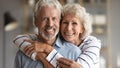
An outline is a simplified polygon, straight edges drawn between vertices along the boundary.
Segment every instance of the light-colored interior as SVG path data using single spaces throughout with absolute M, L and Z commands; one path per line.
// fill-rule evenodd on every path
M 92 14 L 93 24 L 94 32 L 93 30 L 93 35 L 94 35 L 100 39 L 101 39 L 102 43 L 101 56 L 101 67 L 99 68 L 120 68 L 120 52 L 119 54 L 120 48 L 119 50 L 120 46 L 119 44 L 120 40 L 120 20 L 120 0 L 65 0 L 58 0 L 63 4 L 65 4 L 67 2 L 71 3 L 73 2 L 77 2 L 81 4 L 85 7 L 88 12 Z M 1 0 L 0 3 L 0 41 L 0 68 L 13 68 L 14 60 L 15 55 L 18 49 L 17 48 L 14 44 L 13 46 L 13 41 L 12 43 L 14 37 L 19 34 L 28 33 L 28 32 L 30 33 L 34 32 L 34 27 L 32 23 L 32 5 L 34 4 L 33 0 Z M 10 30 L 5 30 L 4 22 L 4 18 L 3 16 L 6 11 L 9 11 L 13 17 L 14 18 L 16 19 L 17 27 L 16 27 L 13 29 L 7 28 Z M 90 1 L 87 3 L 83 1 L 85 1 Z

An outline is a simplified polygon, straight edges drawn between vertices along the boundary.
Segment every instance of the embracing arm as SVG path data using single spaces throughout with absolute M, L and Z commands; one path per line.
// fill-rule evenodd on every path
M 100 61 L 99 63 L 99 58 L 101 46 L 101 41 L 94 37 L 90 37 L 85 41 L 84 42 L 81 48 L 80 48 L 82 51 L 82 53 L 77 60 L 77 62 L 81 64 L 83 68 L 99 68 L 99 65 Z
M 36 42 L 37 41 L 29 42 L 29 41 L 24 41 L 25 39 L 33 40 L 34 36 L 33 34 L 32 37 L 28 35 L 27 36 L 26 35 L 24 36 L 24 35 L 19 35 L 18 37 L 16 37 L 16 39 L 15 39 L 15 44 L 20 45 L 19 47 L 20 48 L 20 46 L 25 46 L 27 48 L 23 49 L 23 52 L 28 53 L 28 55 L 31 53 L 31 51 L 32 51 L 34 50 L 38 52 L 44 52 L 47 56 L 46 58 L 48 62 L 50 62 L 55 68 L 57 65 L 56 63 L 57 63 L 57 59 L 59 59 L 59 58 L 64 57 L 53 48 L 50 45 L 42 44 L 42 43 Z M 30 45 L 27 45 L 22 43 L 29 43 Z M 32 56 L 34 56 L 34 59 L 35 59 L 35 55 L 33 53 Z M 38 57 L 38 60 L 41 60 L 40 57 Z M 44 46 L 38 46 L 38 45 L 44 45 Z M 30 45 L 35 45 L 35 46 L 30 46 Z M 21 40 L 23 41 L 21 42 Z M 25 37 L 23 38 L 23 37 Z M 36 36 L 36 35 L 35 36 Z M 21 36 L 22 36 L 22 37 Z M 16 42 L 17 41 L 17 42 Z M 39 43 L 39 44 L 38 43 Z M 22 45 L 21 45 L 22 44 Z M 45 58 L 45 57 L 44 57 Z M 43 62 L 43 61 L 42 62 Z
M 48 68 L 49 67 L 53 68 L 53 66 L 45 59 L 47 55 L 48 54 L 50 54 L 48 53 L 52 51 L 52 47 L 49 45 L 42 43 L 41 43 L 37 41 L 32 41 L 36 39 L 37 35 L 33 34 L 26 34 L 24 35 L 19 35 L 15 38 L 13 42 L 14 42 L 14 45 L 15 43 L 17 47 L 20 47 L 18 48 L 26 54 L 26 55 L 30 57 L 34 60 L 39 60 L 43 62 L 44 66 L 44 68 Z M 46 51 L 43 51 L 44 50 Z M 45 53 L 42 53 L 43 52 Z
M 36 39 L 37 35 L 35 34 L 22 34 L 24 35 L 20 35 L 16 36 L 13 40 L 13 42 L 21 51 L 25 52 L 23 51 L 25 47 L 31 45 L 31 43 L 24 41 L 27 40 L 32 40 Z
M 64 58 L 62 58 L 58 59 L 58 65 L 64 68 L 99 68 L 99 62 L 100 64 L 99 60 L 99 56 L 101 47 L 101 41 L 93 37 L 88 38 L 90 39 L 85 40 L 83 44 L 80 48 L 80 49 L 82 52 L 76 61 L 75 63 L 75 61 Z M 55 56 L 54 58 L 56 58 Z
M 46 46 L 48 45 L 46 44 L 41 43 L 37 44 L 37 42 L 33 40 L 36 40 L 37 39 L 37 35 L 35 34 L 22 34 L 24 35 L 19 35 L 14 38 L 13 42 L 21 51 L 25 53 L 27 51 L 29 52 L 30 51 L 30 47 L 32 49 L 34 49 L 34 46 L 31 46 L 31 44 L 34 45 L 35 44 L 36 46 L 36 44 L 39 45 L 45 45 L 42 47 L 37 47 L 39 46 L 36 47 L 37 51 L 40 50 L 38 51 L 42 50 L 46 50 L 45 51 L 47 55 L 52 51 L 52 55 L 53 54 L 57 53 L 53 51 L 57 51 L 50 45 Z M 29 53 L 28 54 L 26 54 L 30 57 Z M 35 55 L 34 53 L 33 57 Z M 31 42 L 33 41 L 34 43 Z M 27 41 L 28 39 L 29 41 Z M 60 56 L 62 56 L 61 54 Z M 31 40 L 32 41 L 30 41 L 30 40 Z M 51 46 L 51 47 L 50 48 L 50 46 Z M 49 58 L 49 57 L 48 56 L 48 58 Z M 52 57 L 51 56 L 51 58 L 52 58 Z M 29 50 L 28 50 L 28 49 L 29 49 Z

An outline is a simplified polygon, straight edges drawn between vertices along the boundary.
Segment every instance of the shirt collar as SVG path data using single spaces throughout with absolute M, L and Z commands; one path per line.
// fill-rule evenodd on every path
M 57 38 L 55 42 L 54 46 L 62 47 L 63 43 L 61 39 L 60 40 L 60 36 L 57 36 Z

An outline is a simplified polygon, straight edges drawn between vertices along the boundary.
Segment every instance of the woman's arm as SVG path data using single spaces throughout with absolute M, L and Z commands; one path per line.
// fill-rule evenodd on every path
M 35 41 L 32 40 L 36 39 L 37 35 L 33 34 L 28 34 L 30 35 L 26 34 L 24 35 L 19 35 L 14 39 L 14 43 L 18 46 L 16 47 L 20 47 L 18 48 L 26 54 L 26 55 L 30 57 L 31 55 L 35 56 L 33 57 L 35 58 L 31 57 L 31 58 L 35 60 L 39 60 L 44 64 L 44 68 L 53 68 L 53 66 L 45 59 L 47 55 L 50 51 L 50 48 L 53 48 L 51 46 L 46 44 Z M 41 51 L 44 50 L 46 51 Z M 33 54 L 31 53 L 35 53 Z M 40 46 L 41 45 L 43 46 Z M 42 53 L 43 52 L 45 53 Z
M 81 64 L 78 63 L 73 60 L 72 60 L 65 58 L 59 58 L 57 61 L 57 63 L 59 67 L 60 68 L 82 68 Z
M 81 46 L 78 48 L 80 48 L 82 52 L 79 57 L 76 61 L 75 63 L 75 61 L 64 58 L 62 58 L 58 59 L 58 66 L 62 67 L 63 68 L 81 68 L 79 67 L 84 68 L 99 68 L 99 62 L 100 64 L 99 60 L 99 56 L 101 47 L 101 43 L 100 40 L 99 40 L 94 37 L 89 37 L 89 38 L 85 40 Z
M 85 40 L 83 43 L 82 47 L 79 48 L 83 51 L 82 52 L 78 59 L 77 58 L 77 62 L 81 64 L 83 68 L 99 68 L 99 64 L 100 64 L 99 60 L 101 45 L 101 41 L 96 38 L 92 36 L 91 36 L 86 39 Z
M 44 45 L 45 47 L 41 47 L 41 46 L 36 47 L 35 45 L 36 51 L 39 51 L 40 52 L 41 51 L 42 52 L 42 50 L 44 50 L 44 52 L 47 54 L 47 58 L 46 58 L 48 62 L 50 62 L 55 67 L 57 64 L 53 63 L 53 62 L 57 62 L 57 60 L 58 58 L 63 57 L 61 54 L 57 53 L 57 51 L 55 49 L 48 49 L 52 47 L 45 46 L 45 44 Z M 83 66 L 83 64 L 86 65 L 84 64 L 85 63 L 85 61 L 82 61 L 81 56 L 77 60 L 77 62 Z M 34 36 L 31 38 L 30 36 L 29 37 L 26 37 L 31 40 L 32 38 L 34 38 Z M 23 41 L 31 44 L 30 42 L 27 41 Z M 20 45 L 23 42 L 19 41 Z M 75 65 L 74 63 L 71 63 L 71 66 L 73 64 Z M 25 38 L 22 38 L 22 40 L 24 40 Z M 22 45 L 22 46 L 25 46 L 25 44 Z M 39 44 L 39 45 L 43 45 L 43 44 Z M 28 48 L 28 49 L 31 49 L 31 48 Z M 36 44 L 35 42 L 34 44 Z M 29 50 L 28 52 L 30 52 Z M 28 53 L 29 55 L 30 53 Z M 51 60 L 51 59 L 53 59 Z M 24 37 L 24 36 L 23 36 Z M 18 42 L 17 42 L 18 43 Z M 20 42 L 21 42 L 21 43 Z M 33 45 L 33 44 L 32 44 Z M 34 49 L 34 48 L 33 49 Z M 27 53 L 27 52 L 26 52 Z M 56 54 L 57 53 L 57 54 Z M 56 59 L 57 58 L 57 59 Z M 90 62 L 91 63 L 91 62 Z M 88 65 L 87 66 L 88 66 Z
M 16 36 L 13 40 L 13 43 L 22 51 L 23 51 L 25 47 L 31 45 L 31 43 L 24 41 L 27 40 L 34 40 L 38 37 L 37 36 L 36 34 L 22 34 L 24 35 L 20 35 Z
M 19 49 L 22 50 L 26 55 L 30 55 L 28 56 L 35 60 L 35 55 L 38 54 L 34 51 L 41 52 L 42 52 L 46 53 L 47 57 L 46 58 L 48 62 L 50 62 L 55 68 L 57 66 L 56 61 L 57 63 L 57 59 L 61 58 L 59 57 L 64 57 L 56 51 L 56 50 L 51 47 L 50 46 L 50 45 L 47 46 L 46 44 L 42 44 L 42 43 L 35 41 L 31 41 L 35 39 L 36 39 L 36 35 L 35 34 L 31 35 L 25 34 L 27 35 L 19 35 L 14 39 L 14 43 L 18 46 L 17 47 L 21 48 Z M 37 46 L 38 45 L 45 45 L 43 46 Z M 21 47 L 21 46 L 25 48 L 24 49 L 22 48 Z M 35 54 L 32 54 L 33 52 Z M 29 44 L 24 44 L 27 43 Z M 32 55 L 33 57 L 30 56 Z M 34 46 L 35 44 L 36 46 Z M 26 40 L 27 39 L 29 40 Z
M 30 53 L 29 50 L 28 50 L 28 52 L 25 51 L 26 49 L 30 49 L 31 48 L 31 49 L 34 49 L 34 47 L 32 48 L 31 44 L 33 40 L 33 42 L 35 42 L 36 39 L 37 39 L 37 35 L 36 34 L 23 34 L 23 35 L 19 35 L 14 38 L 13 43 L 24 53 L 28 56 L 30 57 Z M 44 46 L 39 49 L 38 49 L 39 47 L 36 47 L 36 49 L 40 51 L 40 49 L 42 50 L 45 50 L 48 56 L 48 54 L 51 53 L 52 50 L 52 54 L 54 55 L 56 52 L 53 51 L 57 51 L 55 49 L 53 50 L 53 47 L 50 47 L 50 46 Z M 39 45 L 46 45 L 46 44 L 39 43 Z M 50 60 L 52 57 L 49 57 Z M 61 57 L 62 55 L 59 55 Z M 29 47 L 31 47 L 29 48 Z M 25 48 L 27 48 L 25 49 Z M 35 44 L 35 43 L 34 43 Z M 33 45 L 33 44 L 32 44 Z M 27 47 L 28 47 L 28 48 Z M 47 49 L 46 49 L 47 48 Z

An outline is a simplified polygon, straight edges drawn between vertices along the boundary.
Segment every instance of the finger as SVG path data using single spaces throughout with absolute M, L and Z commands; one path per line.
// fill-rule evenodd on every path
M 39 52 L 44 52 L 44 51 L 46 48 L 47 47 L 43 45 L 43 43 L 35 41 L 34 46 L 35 46 L 35 50 Z
M 66 58 L 59 58 L 58 61 L 60 63 L 63 65 L 65 65 L 70 66 L 73 62 L 74 61 Z
M 41 52 L 38 53 L 42 56 L 40 57 L 46 58 L 47 56 L 45 53 Z
M 57 62 L 57 67 L 55 68 L 62 68 Z
M 26 55 L 30 55 L 31 53 L 34 49 L 34 47 L 30 45 L 31 46 L 27 46 L 24 50 L 24 51 Z
M 28 50 L 29 47 L 30 49 L 31 45 L 29 45 L 27 46 L 22 50 L 25 52 Z
M 57 60 L 62 61 L 72 62 L 73 60 L 62 57 Z
M 57 62 L 58 67 L 61 68 L 69 68 L 69 66 L 63 63 L 59 62 Z
M 33 48 L 28 49 L 25 53 L 25 54 L 30 56 L 30 55 L 33 50 Z

